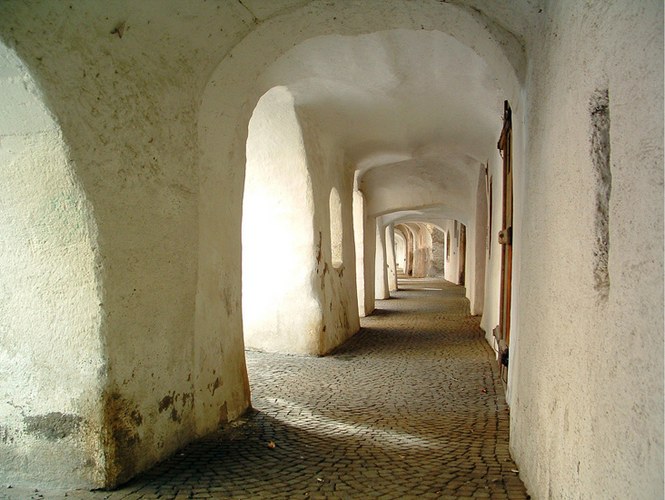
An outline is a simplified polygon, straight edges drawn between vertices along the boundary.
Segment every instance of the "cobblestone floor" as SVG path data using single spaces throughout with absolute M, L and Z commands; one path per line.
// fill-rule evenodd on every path
M 407 280 L 390 300 L 379 301 L 376 314 L 362 320 L 362 331 L 327 358 L 278 355 L 253 352 L 247 354 L 255 410 L 231 426 L 192 445 L 116 492 L 69 492 L 67 497 L 82 498 L 405 498 L 473 498 L 516 499 L 528 497 L 508 450 L 509 415 L 490 347 L 484 342 L 478 318 L 470 316 L 463 289 L 445 282 L 430 280 Z M 29 498 L 51 498 L 47 493 L 31 492 Z

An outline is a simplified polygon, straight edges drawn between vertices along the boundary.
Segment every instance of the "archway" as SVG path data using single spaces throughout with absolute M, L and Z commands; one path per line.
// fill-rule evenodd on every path
M 243 272 L 242 279 L 242 300 L 245 347 L 268 351 L 308 353 L 317 353 L 322 320 L 320 307 L 314 287 L 316 273 L 317 252 L 321 252 L 321 241 L 315 241 L 313 224 L 314 212 L 313 198 L 305 148 L 291 93 L 285 87 L 275 87 L 266 93 L 259 101 L 250 120 L 246 151 L 247 159 L 243 202 L 242 245 Z
M 343 264 L 343 247 L 344 243 L 343 238 L 343 229 L 342 206 L 338 190 L 334 187 L 330 190 L 329 203 L 329 213 L 330 239 L 332 264 L 335 269 L 339 269 Z
M 469 12 L 449 4 L 431 4 L 431 9 L 410 8 L 406 3 L 374 10 L 369 20 L 365 4 L 330 5 L 319 3 L 304 16 L 301 8 L 264 21 L 237 44 L 213 72 L 203 94 L 199 116 L 200 166 L 201 188 L 199 210 L 201 236 L 196 321 L 197 338 L 203 341 L 223 337 L 223 366 L 242 367 L 236 361 L 243 347 L 242 335 L 236 330 L 240 320 L 238 312 L 223 302 L 236 303 L 242 284 L 239 270 L 243 173 L 246 162 L 247 125 L 261 96 L 277 85 L 290 90 L 303 132 L 308 157 L 325 156 L 317 168 L 310 168 L 314 195 L 319 207 L 325 207 L 332 187 L 338 188 L 344 219 L 350 221 L 350 206 L 355 172 L 372 173 L 380 178 L 383 167 L 412 172 L 423 191 L 396 198 L 398 206 L 382 206 L 361 186 L 365 198 L 362 224 L 364 247 L 364 293 L 361 299 L 366 312 L 372 310 L 374 287 L 376 218 L 399 208 L 423 208 L 421 193 L 429 194 L 424 206 L 442 203 L 441 192 L 455 195 L 457 188 L 475 189 L 478 160 L 464 152 L 466 145 L 482 143 L 479 153 L 485 159 L 487 149 L 495 150 L 495 102 L 499 93 L 519 101 L 520 89 L 518 76 L 524 69 L 521 49 L 514 39 L 496 30 L 488 37 L 488 26 Z M 324 289 L 322 308 L 326 310 L 337 300 L 349 300 L 350 266 L 345 265 L 344 276 L 330 272 L 316 284 Z M 465 112 L 465 104 L 472 104 L 477 114 L 467 143 L 460 144 L 456 116 Z M 462 103 L 452 100 L 448 77 L 455 78 L 455 86 L 466 92 L 471 81 L 484 106 L 472 97 Z M 463 195 L 447 197 L 455 217 L 471 219 L 473 208 L 451 206 L 460 203 L 473 205 L 473 197 Z M 328 250 L 328 208 L 315 213 L 315 241 L 321 228 L 323 254 Z M 243 392 L 236 374 L 224 370 L 223 377 L 231 382 L 225 388 L 230 395 Z M 446 116 L 431 114 L 431 103 L 444 100 L 454 105 Z M 439 167 L 451 174 L 447 188 L 436 174 L 436 191 L 427 177 Z M 409 107 L 401 96 L 416 96 L 427 88 L 436 94 Z M 229 401 L 229 419 L 243 411 L 241 396 Z M 427 62 L 411 69 L 414 54 L 428 54 Z M 458 74 L 444 71 L 450 63 L 465 70 Z M 328 135 L 317 143 L 310 138 L 323 130 Z M 406 127 L 400 121 L 407 111 L 413 126 Z M 443 159 L 440 148 L 459 143 L 459 148 L 447 148 Z M 418 79 L 403 86 L 402 77 Z M 211 372 L 214 365 L 208 362 L 202 371 Z M 422 65 L 430 69 L 421 81 Z M 354 328 L 342 324 L 341 330 L 347 333 Z M 329 293 L 329 283 L 340 284 Z M 351 234 L 351 227 L 345 224 L 345 234 Z
M 395 242 L 396 266 L 398 274 L 405 274 L 407 256 L 406 239 L 401 229 L 395 226 L 395 233 L 394 231 Z

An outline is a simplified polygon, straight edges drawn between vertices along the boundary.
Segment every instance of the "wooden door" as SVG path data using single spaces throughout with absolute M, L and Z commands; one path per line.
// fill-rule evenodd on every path
M 501 337 L 507 347 L 509 345 L 511 321 L 510 315 L 511 305 L 512 277 L 512 245 L 513 223 L 512 162 L 512 123 L 511 110 L 508 101 L 504 101 L 504 123 L 498 145 L 503 161 L 503 202 L 502 229 L 499 234 L 499 242 L 502 246 L 501 273 L 500 317 Z

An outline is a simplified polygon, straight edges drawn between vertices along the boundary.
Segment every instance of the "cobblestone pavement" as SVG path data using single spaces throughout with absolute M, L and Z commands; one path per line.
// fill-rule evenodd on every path
M 400 289 L 390 300 L 379 301 L 376 313 L 362 321 L 363 330 L 331 355 L 320 358 L 248 352 L 247 356 L 255 410 L 223 430 L 186 448 L 172 458 L 115 492 L 69 492 L 69 498 L 322 498 L 529 498 L 508 451 L 509 416 L 492 351 L 484 340 L 478 318 L 469 316 L 469 308 L 461 287 L 434 280 L 402 280 Z M 33 492 L 31 498 L 40 498 L 42 494 Z

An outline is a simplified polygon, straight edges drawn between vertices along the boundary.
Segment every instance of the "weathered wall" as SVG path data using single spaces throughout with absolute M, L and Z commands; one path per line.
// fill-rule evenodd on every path
M 406 247 L 406 239 L 403 234 L 401 230 L 396 230 L 394 233 L 395 242 L 396 264 L 398 271 L 404 273 L 406 268 L 406 256 L 407 252 Z
M 365 246 L 364 249 L 364 278 L 365 306 L 365 313 L 369 314 L 375 309 L 375 282 L 376 268 L 375 264 L 376 254 L 376 218 L 366 213 L 365 212 L 364 229 L 363 237 Z
M 243 252 L 243 320 L 245 345 L 250 348 L 269 351 L 321 355 L 335 347 L 359 329 L 357 303 L 355 296 L 355 277 L 354 252 L 351 206 L 352 186 L 342 164 L 342 155 L 306 115 L 297 113 L 292 93 L 285 87 L 274 87 L 261 98 L 250 119 L 246 151 L 247 158 L 243 204 L 242 240 Z M 266 244 L 272 249 L 266 254 Z
M 467 286 L 471 300 L 471 313 L 475 315 L 482 315 L 485 310 L 485 282 L 487 258 L 488 209 L 487 198 L 487 180 L 485 168 L 482 164 L 479 173 L 476 194 L 476 207 L 474 224 L 469 227 L 469 231 L 467 235 L 467 243 L 469 251 L 474 257 L 469 259 L 469 263 L 473 262 L 473 271 L 471 274 L 467 273 Z
M 413 234 L 410 228 L 405 224 L 400 224 L 399 227 L 404 237 L 404 271 L 407 276 L 411 276 L 413 271 Z
M 96 229 L 76 230 L 72 252 L 84 261 L 53 288 L 64 293 L 48 304 L 59 311 L 74 282 L 86 305 L 74 312 L 83 328 L 74 335 L 93 361 L 73 401 L 30 406 L 31 416 L 71 413 L 93 399 L 88 411 L 93 426 L 97 409 L 104 432 L 89 431 L 100 442 L 82 450 L 73 434 L 53 442 L 18 429 L 40 429 L 50 419 L 27 422 L 11 404 L 34 397 L 26 388 L 1 409 L 21 447 L 39 441 L 39 447 L 72 457 L 71 474 L 41 467 L 38 454 L 29 454 L 17 469 L 15 460 L 8 461 L 18 480 L 70 485 L 107 486 L 122 482 L 195 437 L 242 413 L 249 404 L 241 331 L 241 215 L 247 124 L 260 95 L 278 82 L 260 82 L 264 70 L 281 55 L 308 38 L 334 34 L 355 35 L 399 28 L 447 32 L 483 58 L 513 106 L 516 130 L 516 209 L 512 360 L 509 380 L 514 451 L 527 484 L 536 497 L 662 497 L 663 472 L 662 217 L 662 3 L 545 1 L 537 28 L 527 33 L 535 7 L 523 2 L 501 25 L 522 32 L 513 36 L 479 12 L 436 1 L 319 1 L 216 3 L 196 0 L 186 3 L 154 0 L 80 3 L 6 0 L 0 4 L 0 39 L 14 49 L 33 75 L 60 130 L 44 132 L 60 179 L 42 182 L 82 203 L 81 214 L 68 202 L 47 213 L 65 213 L 68 220 L 95 221 Z M 72 232 L 54 223 L 45 245 L 12 254 L 26 268 L 45 262 L 39 251 L 49 248 L 49 262 L 78 262 L 58 241 Z M 373 296 L 375 213 L 367 213 L 365 285 L 367 298 Z M 527 112 L 525 120 L 515 76 L 524 74 L 521 41 L 528 43 Z M 18 376 L 26 349 L 11 351 L 10 377 Z M 11 290 L 33 288 L 32 276 L 5 280 Z M 480 6 L 499 18 L 509 4 L 493 2 Z M 490 158 L 496 203 L 500 189 L 496 159 Z M 496 284 L 496 242 L 486 282 Z M 33 218 L 21 226 L 10 224 L 10 233 L 22 239 Z M 28 190 L 41 205 L 40 184 L 31 179 Z M 494 311 L 498 298 L 488 287 L 486 311 Z M 71 317 L 57 325 L 64 334 L 48 339 L 64 341 Z M 399 201 L 413 206 L 423 198 L 412 193 Z M 609 163 L 603 144 L 609 115 Z M 86 469 L 76 467 L 83 455 L 95 465 Z M 21 164 L 35 166 L 34 158 L 21 154 Z M 610 166 L 612 190 L 607 190 L 606 166 Z M 482 320 L 491 329 L 498 319 L 488 316 Z M 457 275 L 456 263 L 447 262 L 449 271 Z M 606 88 L 610 104 L 601 104 Z M 495 216 L 492 237 L 500 229 Z M 528 136 L 528 149 L 518 141 Z
M 312 177 L 314 200 L 314 237 L 317 242 L 317 250 L 314 263 L 317 274 L 313 277 L 313 286 L 317 290 L 319 305 L 323 318 L 316 354 L 322 355 L 337 347 L 345 340 L 358 331 L 360 326 L 355 281 L 355 250 L 353 230 L 353 177 L 348 170 L 344 168 L 344 155 L 337 145 L 304 113 L 300 113 L 305 148 L 308 164 Z M 337 222 L 339 235 L 331 234 L 331 226 L 335 226 L 331 218 L 335 216 L 331 211 L 330 197 L 334 188 L 341 203 L 341 220 Z M 333 258 L 333 245 L 338 245 L 339 257 Z
M 458 284 L 459 274 L 459 222 L 452 220 L 448 220 L 441 224 L 442 228 L 446 234 L 446 258 L 444 279 L 453 283 Z M 457 223 L 457 232 L 455 229 Z
M 253 17 L 238 4 L 230 4 L 220 16 L 220 6 L 200 1 L 188 3 L 186 16 L 179 2 L 147 2 L 94 2 L 78 3 L 5 1 L 0 4 L 0 37 L 17 51 L 34 75 L 69 147 L 68 161 L 94 211 L 98 233 L 96 238 L 97 268 L 103 317 L 100 336 L 107 352 L 106 364 L 99 368 L 104 378 L 103 396 L 94 403 L 101 415 L 103 432 L 95 436 L 102 443 L 86 453 L 96 471 L 93 476 L 82 470 L 60 474 L 40 466 L 39 453 L 32 453 L 22 464 L 21 476 L 24 481 L 68 485 L 108 486 L 122 482 L 205 430 L 245 409 L 249 396 L 243 391 L 244 361 L 241 350 L 234 353 L 219 347 L 224 328 L 214 328 L 209 338 L 194 338 L 198 230 L 197 215 L 197 111 L 201 91 L 218 60 L 249 28 Z M 97 385 L 99 356 L 91 356 L 89 385 Z M 72 408 L 55 405 L 38 411 L 71 414 Z M 68 345 L 91 347 L 82 332 Z M 219 307 L 224 301 L 218 292 L 211 307 Z M 57 307 L 69 312 L 73 307 L 59 300 Z M 39 190 L 40 180 L 35 176 L 29 189 Z M 70 456 L 64 447 L 58 446 L 58 457 Z M 225 323 L 239 333 L 240 323 Z M 97 320 L 91 315 L 87 332 Z M 226 297 L 233 308 L 235 302 L 232 295 Z M 239 268 L 239 255 L 232 264 Z M 205 369 L 201 360 L 210 358 Z
M 474 297 L 472 314 L 481 314 L 485 309 L 485 270 L 487 263 L 488 216 L 487 195 L 487 177 L 484 168 L 481 168 L 478 178 L 478 188 L 476 192 L 476 215 L 474 227 L 474 243 L 473 256 L 475 273 L 473 277 Z
M 375 271 L 375 282 L 374 291 L 375 299 L 381 300 L 390 298 L 388 282 L 387 256 L 386 247 L 385 230 L 382 217 L 377 217 L 375 231 L 375 255 L 374 259 Z
M 487 235 L 486 248 L 484 252 L 486 260 L 484 283 L 484 303 L 481 327 L 485 332 L 485 336 L 488 342 L 496 348 L 495 342 L 492 332 L 499 322 L 500 281 L 501 277 L 501 256 L 502 248 L 498 241 L 498 234 L 502 227 L 502 167 L 501 158 L 497 150 L 496 154 L 492 155 L 488 163 L 488 193 L 486 197 L 488 205 Z M 524 153 L 518 148 L 514 151 L 513 158 L 517 162 Z M 497 135 L 501 132 L 499 128 Z
M 397 271 L 396 248 L 395 242 L 396 243 L 394 227 L 392 224 L 386 225 L 386 253 L 388 268 L 388 283 L 389 291 L 394 291 L 398 289 Z
M 365 201 L 362 193 L 354 188 L 353 197 L 353 225 L 355 250 L 356 288 L 359 316 L 363 317 L 373 310 L 374 306 L 373 294 L 369 294 L 366 290 L 365 263 L 366 242 L 365 229 Z
M 529 491 L 537 498 L 663 498 L 663 6 L 662 2 L 621 0 L 613 2 L 546 2 L 537 35 L 531 39 L 529 53 L 526 167 L 517 187 L 523 200 L 522 210 L 518 342 L 511 353 L 511 446 Z M 606 126 L 601 121 L 609 121 L 608 140 L 598 140 Z M 600 174 L 605 167 L 611 173 L 611 178 Z M 601 269 L 607 255 L 607 273 Z M 602 103 L 605 90 L 610 99 Z
M 428 272 L 428 276 L 433 277 L 442 277 L 444 273 L 445 251 L 444 247 L 445 243 L 445 236 L 442 230 L 437 227 L 432 225 L 428 225 L 428 230 L 430 231 L 432 243 L 432 260 L 431 260 Z
M 102 290 L 96 251 L 97 228 L 91 207 L 76 175 L 58 123 L 43 101 L 43 96 L 26 68 L 12 50 L 0 45 L 0 236 L 0 451 L 1 483 L 17 484 L 25 480 L 25 470 L 29 469 L 34 480 L 47 481 L 66 476 L 71 486 L 85 486 L 100 479 L 105 463 L 100 437 L 102 410 L 100 403 L 106 375 L 106 359 L 100 332 L 102 321 Z
M 432 255 L 432 238 L 430 232 L 425 224 L 416 223 L 409 225 L 413 228 L 414 238 L 414 256 L 413 277 L 428 277 L 433 256 Z

